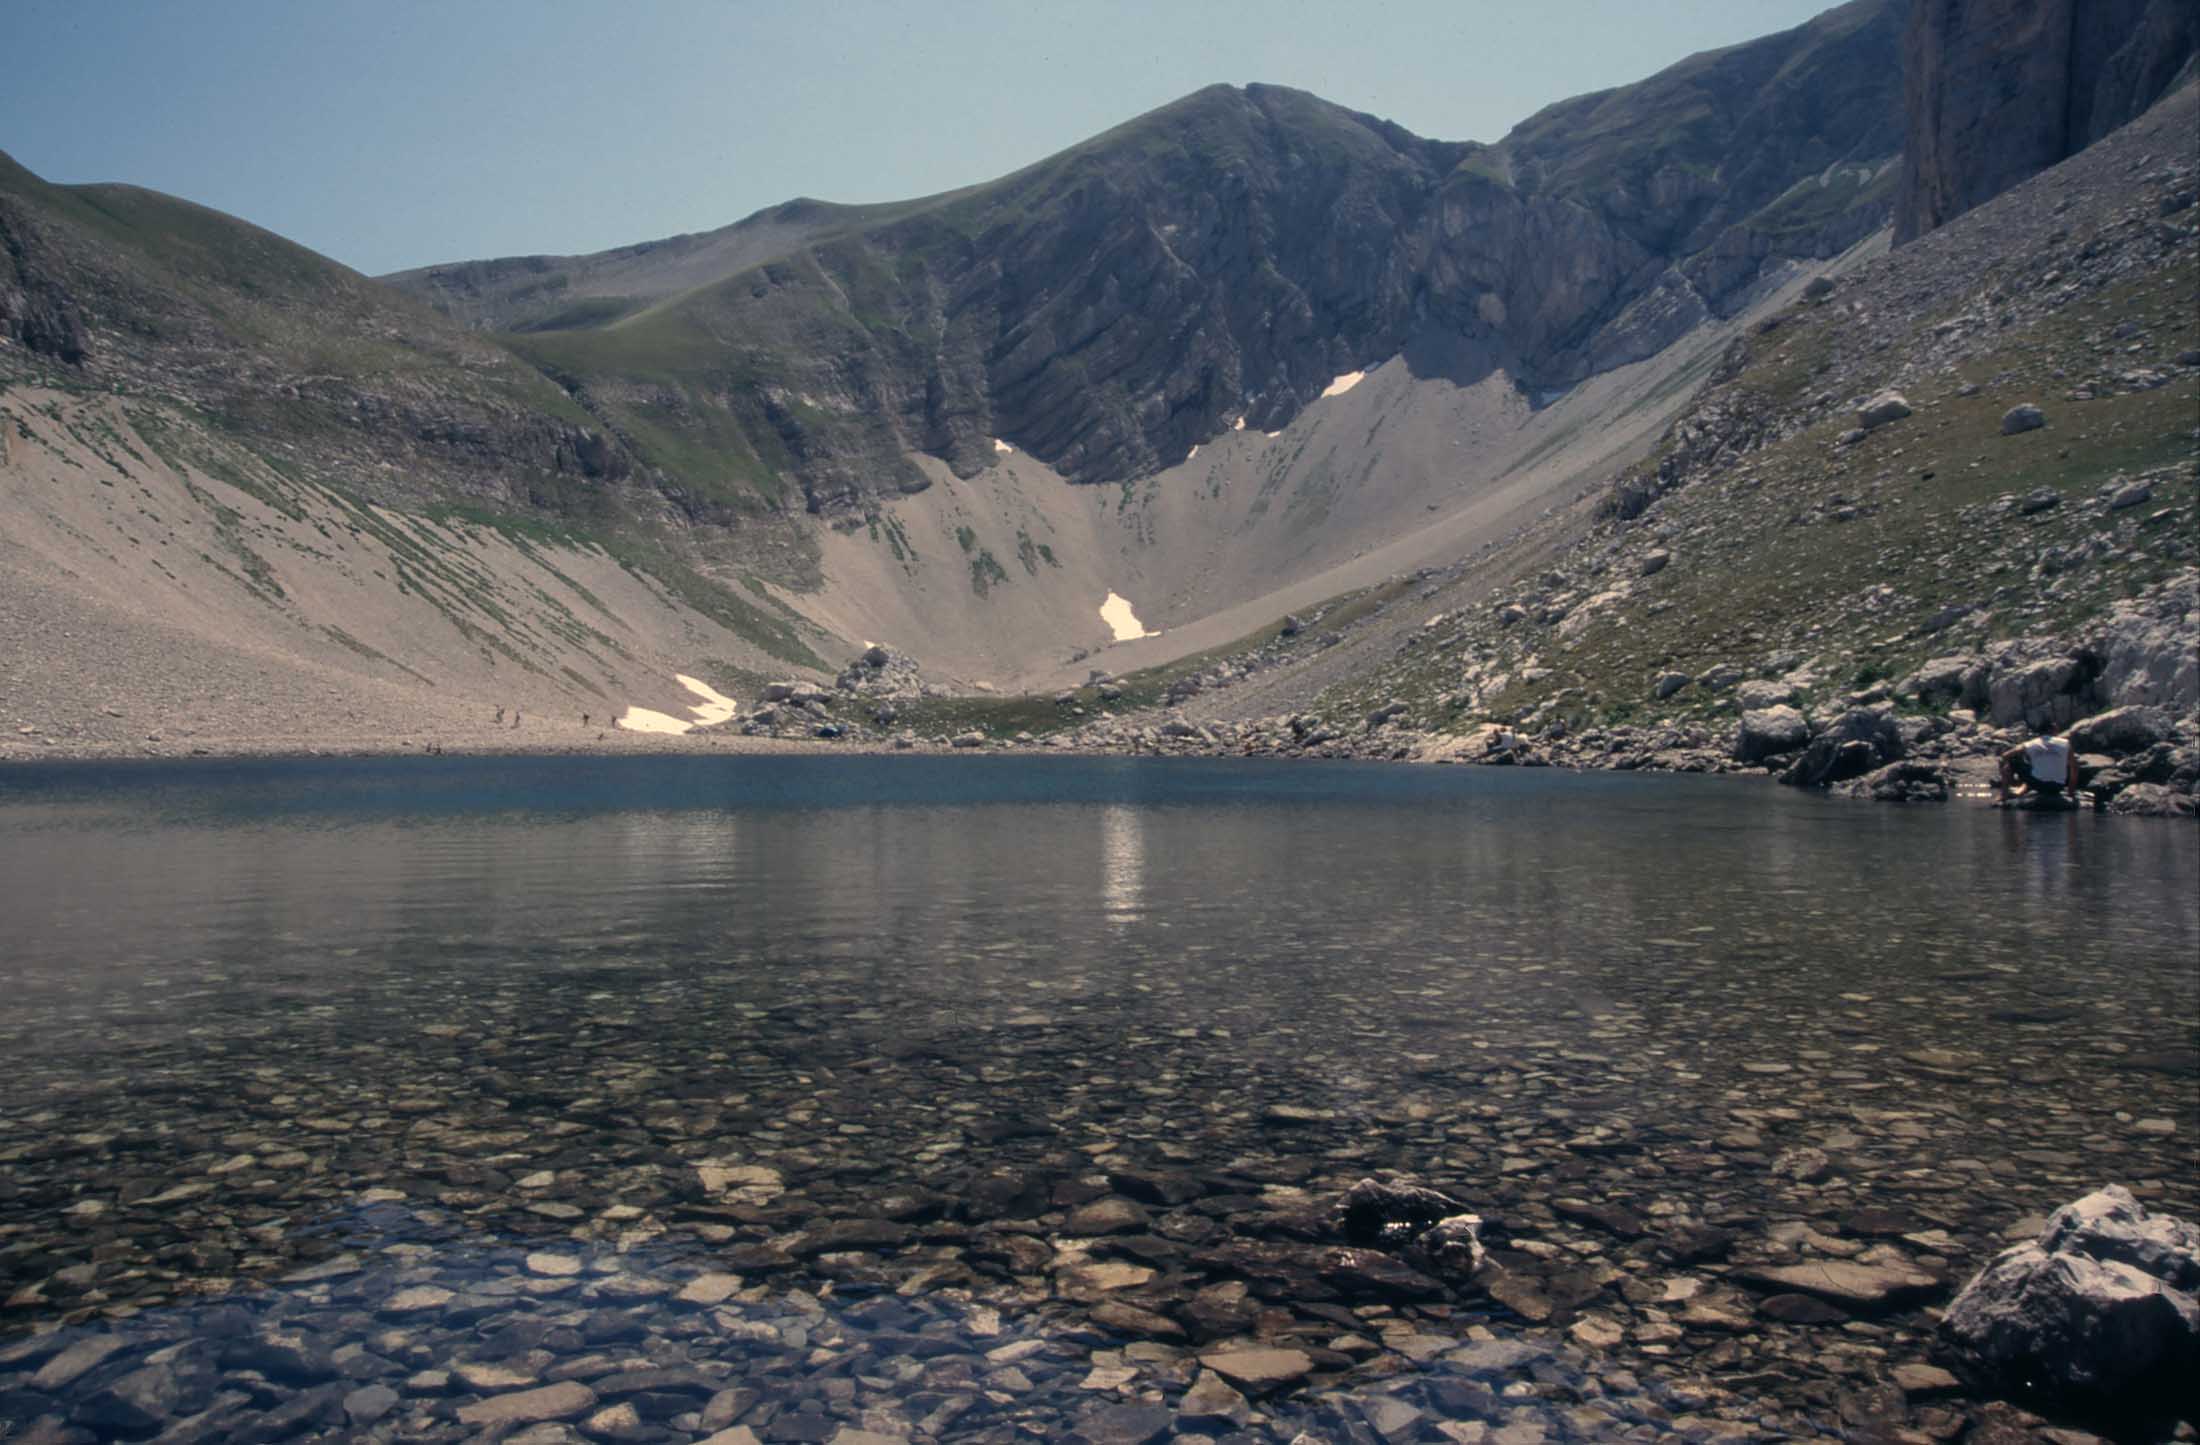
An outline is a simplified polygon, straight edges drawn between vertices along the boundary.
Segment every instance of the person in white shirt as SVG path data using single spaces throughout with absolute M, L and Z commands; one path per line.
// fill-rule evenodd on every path
M 2048 728 L 2042 728 L 2040 735 L 2001 754 L 1999 761 L 1999 786 L 2004 793 L 2015 792 L 2020 786 L 2045 796 L 2068 795 L 2074 798 L 2076 793 L 2075 764 L 2068 737 L 2055 736 Z

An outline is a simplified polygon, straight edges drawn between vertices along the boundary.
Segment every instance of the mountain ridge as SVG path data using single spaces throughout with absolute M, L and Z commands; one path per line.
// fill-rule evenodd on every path
M 1402 351 L 1424 329 L 1485 337 L 1490 354 L 1540 394 L 1650 354 L 1704 317 L 1730 309 L 1772 266 L 1837 253 L 1883 221 L 1895 134 L 1897 3 L 1857 0 L 1792 31 L 1692 58 L 1651 80 L 1545 109 L 1498 145 L 1425 140 L 1388 121 L 1279 86 L 1211 86 L 995 181 L 906 203 L 829 235 L 782 235 L 785 249 L 684 293 L 625 295 L 601 274 L 634 248 L 585 258 L 604 311 L 544 330 L 531 298 L 557 281 L 529 266 L 515 347 L 564 383 L 610 428 L 645 437 L 666 419 L 635 412 L 640 393 L 696 436 L 738 437 L 755 470 L 793 481 L 809 511 L 840 515 L 921 483 L 903 455 L 929 452 L 966 477 L 989 464 L 994 436 L 1015 440 L 1075 481 L 1110 482 L 1147 474 L 1239 421 L 1273 430 L 1342 372 Z M 1578 199 L 1636 153 L 1608 145 L 1636 96 L 1678 90 L 1695 97 L 1689 126 L 1658 140 L 1674 154 L 1639 196 L 1611 190 L 1598 212 Z M 699 313 L 666 328 L 734 337 L 752 353 L 672 367 L 636 365 L 632 329 L 670 310 Z M 494 298 L 439 299 L 437 277 L 476 276 L 514 262 L 474 262 L 390 278 L 471 321 L 498 315 Z M 1173 321 L 1174 335 L 1107 336 L 1129 297 Z M 1816 128 L 1783 160 L 1760 120 L 1768 108 Z M 759 369 L 818 403 L 807 415 L 746 379 Z M 1558 134 L 1583 107 L 1596 122 L 1578 145 Z M 1342 233 L 1331 248 L 1292 244 L 1301 231 Z M 1688 217 L 1688 235 L 1670 235 L 1656 218 L 1672 211 Z M 1287 172 L 1295 190 L 1328 185 L 1323 205 L 1279 186 Z M 759 303 L 747 307 L 728 284 L 744 276 Z M 1819 87 L 1846 99 L 1798 106 Z M 1792 192 L 1787 208 L 1751 223 Z
M 1543 516 L 1568 516 L 1652 447 L 1757 325 L 1797 326 L 1783 309 L 1883 252 L 1905 116 L 1893 93 L 1904 0 L 1856 0 L 1790 32 L 1694 57 L 1647 81 L 1546 107 L 1499 145 L 1425 140 L 1386 120 L 1280 86 L 1209 87 L 993 182 L 874 208 L 793 200 L 716 231 L 606 252 L 556 287 L 561 258 L 510 258 L 452 278 L 439 307 L 206 208 L 123 187 L 53 187 L 11 163 L 0 168 L 0 495 L 9 520 L 0 570 L 34 606 L 9 674 L 63 710 L 83 690 L 37 656 L 37 636 L 107 633 L 133 604 L 162 638 L 180 617 L 299 665 L 279 687 L 318 697 L 336 675 L 367 679 L 361 709 L 413 694 L 440 730 L 498 703 L 568 720 L 621 699 L 680 709 L 687 675 L 738 696 L 883 642 L 952 686 L 1068 688 L 1095 669 L 1170 671 L 1341 597 L 1387 596 L 1385 576 L 1446 567 Z M 536 288 L 508 331 L 472 324 L 504 283 Z M 1099 608 L 1122 599 L 1159 635 L 1118 640 Z M 803 711 L 775 726 L 844 726 Z

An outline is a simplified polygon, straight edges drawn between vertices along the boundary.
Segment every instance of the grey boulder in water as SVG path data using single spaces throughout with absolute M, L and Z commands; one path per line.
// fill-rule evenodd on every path
M 2108 1186 L 2055 1211 L 2036 1240 L 2005 1251 L 1969 1283 L 1949 1307 L 1941 1328 L 1958 1359 L 1981 1384 L 2065 1408 L 2121 1414 L 2173 1413 L 2192 1407 L 2189 1392 L 2200 1358 L 2200 1228 L 2169 1215 L 2151 1214 L 2122 1186 Z

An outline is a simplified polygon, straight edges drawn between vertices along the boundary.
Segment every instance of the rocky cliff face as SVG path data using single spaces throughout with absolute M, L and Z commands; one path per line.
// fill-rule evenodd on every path
M 929 452 L 966 477 L 992 464 L 999 437 L 1083 482 L 1119 482 L 1157 471 L 1232 426 L 1278 428 L 1341 374 L 1403 352 L 1467 380 L 1501 369 L 1537 396 L 1656 352 L 1709 317 L 1730 313 L 1793 258 L 1830 256 L 1884 223 L 1892 196 L 1901 0 L 1857 0 L 1791 32 L 1692 58 L 1646 82 L 1549 107 L 1495 146 L 1427 141 L 1387 122 L 1278 87 L 1213 87 L 1004 180 L 926 202 L 789 220 L 772 211 L 714 236 L 588 258 L 439 267 L 390 279 L 467 322 L 528 330 L 507 338 L 641 457 L 708 456 L 718 475 L 822 514 L 847 515 L 925 482 L 908 455 Z M 547 316 L 544 298 L 562 288 L 591 300 Z M 743 267 L 698 284 L 703 257 Z
M 1896 244 L 1913 239 L 2075 153 L 2129 121 L 2170 90 L 2200 48 L 2200 13 L 2186 0 L 1915 0 L 1904 44 L 1907 138 L 1896 224 Z

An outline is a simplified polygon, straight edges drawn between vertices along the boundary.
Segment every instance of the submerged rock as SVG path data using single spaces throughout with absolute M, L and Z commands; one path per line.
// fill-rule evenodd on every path
M 1256 1395 L 1268 1393 L 1301 1380 L 1314 1370 L 1314 1360 L 1302 1350 L 1284 1348 L 1245 1348 L 1220 1351 L 1201 1356 L 1200 1364 L 1239 1390 Z
M 1853 1313 L 1870 1314 L 1898 1308 L 1929 1297 L 1941 1288 L 1937 1278 L 1908 1266 L 1868 1264 L 1837 1259 L 1817 1260 L 1799 1264 L 1756 1267 L 1736 1271 L 1735 1278 L 1744 1283 L 1773 1290 L 1798 1293 L 1822 1299 Z
M 1958 1363 L 1988 1388 L 2030 1396 L 2051 1407 L 2144 1414 L 2190 1407 L 2190 1384 L 2200 1364 L 2200 1229 L 2173 1216 L 2151 1215 L 2121 1186 L 2109 1186 L 2057 1210 L 2036 1239 L 2005 1251 L 1966 1285 L 1948 1310 L 1941 1329 Z
M 1339 1204 L 1337 1216 L 1340 1229 L 1348 1239 L 1361 1244 L 1403 1244 L 1440 1221 L 1466 1213 L 1463 1203 L 1439 1191 L 1412 1184 L 1362 1178 L 1347 1191 Z

